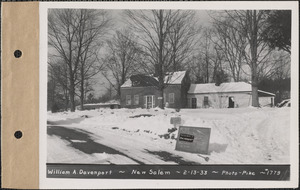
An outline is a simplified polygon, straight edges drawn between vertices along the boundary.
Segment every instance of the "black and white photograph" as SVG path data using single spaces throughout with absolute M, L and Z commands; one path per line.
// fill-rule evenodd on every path
M 292 105 L 291 80 L 291 49 L 292 11 L 288 9 L 213 9 L 179 9 L 112 9 L 90 8 L 49 8 L 47 14 L 47 110 L 46 160 L 48 177 L 68 175 L 74 175 L 93 178 L 108 178 L 112 171 L 95 171 L 87 169 L 79 169 L 80 165 L 94 169 L 98 167 L 131 166 L 135 168 L 147 168 L 147 174 L 155 179 L 170 175 L 169 171 L 158 167 L 178 167 L 177 173 L 200 176 L 206 171 L 191 170 L 183 171 L 179 167 L 197 168 L 204 166 L 260 166 L 288 166 L 286 173 L 274 170 L 272 174 L 277 176 L 276 180 L 290 180 L 289 166 L 291 162 L 291 109 Z M 227 171 L 223 169 L 214 171 L 224 179 L 238 175 L 247 180 L 246 176 L 267 174 L 271 169 L 255 170 L 256 174 L 250 170 Z M 77 169 L 68 171 L 61 168 L 73 164 Z M 130 174 L 143 174 L 140 169 L 130 170 Z

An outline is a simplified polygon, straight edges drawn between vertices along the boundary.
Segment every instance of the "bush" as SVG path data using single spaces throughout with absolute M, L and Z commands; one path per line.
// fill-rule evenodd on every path
M 52 113 L 55 113 L 59 111 L 59 108 L 57 104 L 56 103 L 52 105 L 51 110 Z

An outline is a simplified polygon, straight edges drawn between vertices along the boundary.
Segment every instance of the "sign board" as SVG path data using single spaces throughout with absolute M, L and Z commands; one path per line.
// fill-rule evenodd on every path
M 178 132 L 176 146 L 175 150 L 193 153 L 208 154 L 209 142 L 211 130 L 210 128 L 197 127 L 181 126 L 180 125 Z
M 163 99 L 163 97 L 158 97 L 159 100 Z
M 170 124 L 175 124 L 173 125 L 177 124 L 181 124 L 181 117 L 171 117 L 170 122 Z

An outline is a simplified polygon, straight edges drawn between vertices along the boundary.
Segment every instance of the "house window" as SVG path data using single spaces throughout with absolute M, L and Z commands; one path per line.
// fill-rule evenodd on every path
M 208 107 L 209 105 L 208 96 L 204 96 L 204 107 Z
M 134 105 L 139 105 L 139 95 L 134 95 Z
M 126 95 L 126 105 L 131 105 L 131 95 Z
M 169 103 L 174 103 L 174 93 L 169 93 Z

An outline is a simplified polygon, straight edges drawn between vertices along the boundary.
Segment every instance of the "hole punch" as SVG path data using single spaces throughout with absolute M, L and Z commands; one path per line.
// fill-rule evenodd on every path
M 16 131 L 14 134 L 15 138 L 20 139 L 23 135 L 21 131 Z
M 20 58 L 22 55 L 22 51 L 18 50 L 16 50 L 14 51 L 14 55 L 16 58 Z

